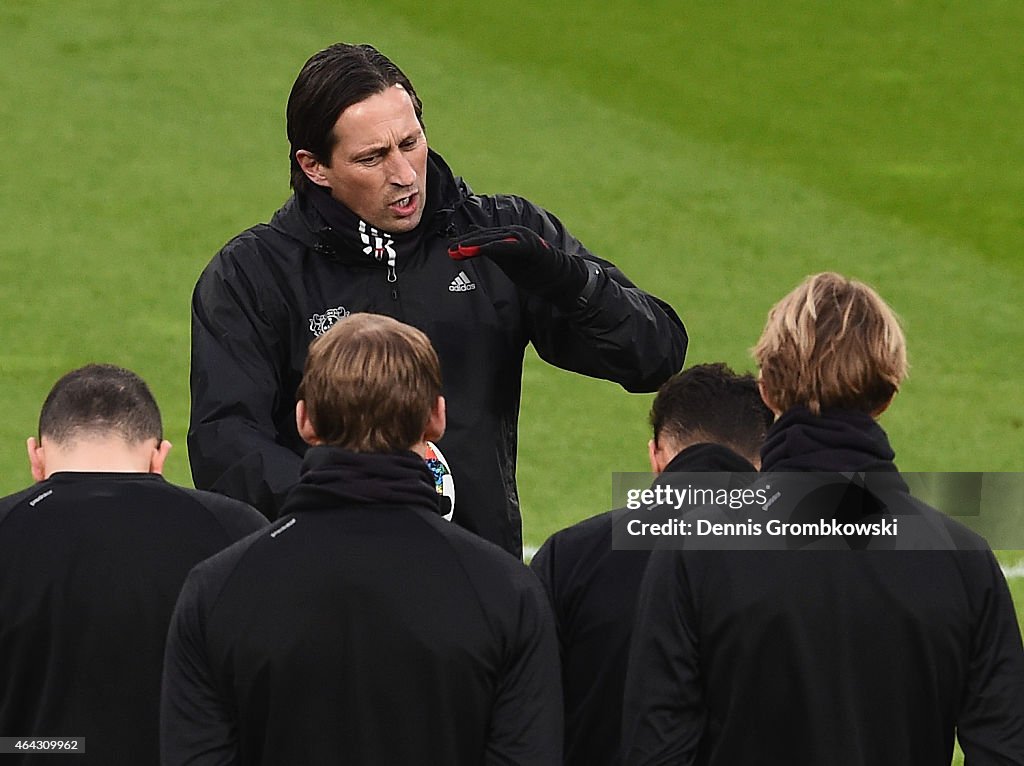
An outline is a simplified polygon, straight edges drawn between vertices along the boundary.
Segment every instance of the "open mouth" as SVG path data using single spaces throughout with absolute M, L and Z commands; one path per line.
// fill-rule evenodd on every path
M 389 207 L 399 214 L 402 215 L 406 215 L 414 210 L 418 199 L 418 193 L 414 192 L 407 196 L 390 203 Z

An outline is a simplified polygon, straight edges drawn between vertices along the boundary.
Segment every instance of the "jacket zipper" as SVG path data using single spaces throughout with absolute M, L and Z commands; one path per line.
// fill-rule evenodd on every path
M 395 264 L 395 258 L 393 257 L 389 257 L 387 271 L 387 282 L 392 285 L 391 290 L 391 299 L 397 301 L 399 297 L 397 285 L 397 274 Z

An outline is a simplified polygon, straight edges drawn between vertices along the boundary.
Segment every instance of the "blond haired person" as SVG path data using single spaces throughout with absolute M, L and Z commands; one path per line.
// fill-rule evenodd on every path
M 876 418 L 889 406 L 907 373 L 905 339 L 895 314 L 872 288 L 834 273 L 812 275 L 774 307 L 753 353 L 760 368 L 762 398 L 777 416 L 762 449 L 761 485 L 772 489 L 765 508 L 715 518 L 761 525 L 821 520 L 820 533 L 786 536 L 747 534 L 746 550 L 721 549 L 654 551 L 641 592 L 625 694 L 624 733 L 627 764 L 827 764 L 831 766 L 920 766 L 950 763 L 956 733 L 970 764 L 1024 764 L 1024 663 L 1020 634 L 1005 579 L 983 539 L 911 497 L 894 464 L 894 452 Z M 909 537 L 824 532 L 837 522 L 878 522 L 879 528 L 909 530 Z M 845 484 L 830 484 L 830 472 L 843 472 Z M 801 492 L 809 482 L 822 481 L 814 493 Z

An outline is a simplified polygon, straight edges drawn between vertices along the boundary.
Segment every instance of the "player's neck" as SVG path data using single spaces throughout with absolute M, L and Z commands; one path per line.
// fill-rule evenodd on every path
M 45 454 L 45 474 L 46 478 L 55 473 L 72 471 L 77 472 L 151 473 L 153 448 L 148 442 L 141 444 L 129 444 L 119 439 L 90 439 L 76 441 L 65 447 L 48 445 Z

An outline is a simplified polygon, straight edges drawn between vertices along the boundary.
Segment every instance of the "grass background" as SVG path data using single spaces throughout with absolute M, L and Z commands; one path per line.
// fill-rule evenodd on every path
M 270 215 L 288 194 L 283 105 L 296 71 L 311 52 L 337 39 L 374 42 L 403 66 L 422 92 L 430 141 L 479 192 L 517 192 L 551 208 L 592 248 L 679 309 L 693 338 L 687 363 L 722 359 L 743 370 L 769 306 L 809 272 L 834 268 L 873 283 L 906 319 L 913 375 L 885 421 L 904 470 L 1020 470 L 1024 448 L 1024 388 L 1021 384 L 1024 211 L 1024 142 L 1024 66 L 1014 36 L 1024 18 L 1020 3 L 779 3 L 760 11 L 742 3 L 650 3 L 632 10 L 595 3 L 517 3 L 514 19 L 501 4 L 452 3 L 396 9 L 367 4 L 126 3 L 10 0 L 0 8 L 0 111 L 5 149 L 0 158 L 4 236 L 0 242 L 0 445 L 0 490 L 14 490 L 28 478 L 18 442 L 31 432 L 41 399 L 58 374 L 89 360 L 108 360 L 138 369 L 156 389 L 176 449 L 169 476 L 188 482 L 184 435 L 187 421 L 188 299 L 198 273 L 226 238 Z M 644 470 L 648 396 L 630 396 L 610 384 L 561 372 L 531 358 L 526 368 L 520 473 L 529 542 L 607 505 L 611 470 Z
M 1021 471 L 1024 453 L 1024 389 L 1021 374 L 1024 219 L 1024 61 L 1018 53 L 1024 6 L 1015 0 L 810 2 L 783 0 L 761 7 L 729 0 L 623 4 L 564 2 L 390 4 L 337 2 L 245 3 L 6 0 L 0 7 L 0 212 L 0 492 L 12 492 L 30 481 L 21 443 L 33 431 L 41 399 L 59 374 L 92 360 L 133 367 L 153 385 L 175 450 L 168 464 L 169 479 L 189 484 L 186 450 L 189 295 L 197 275 L 224 240 L 270 215 L 288 194 L 283 108 L 294 75 L 311 52 L 337 40 L 372 42 L 398 61 L 418 86 L 431 143 L 479 192 L 515 192 L 553 209 L 588 246 L 677 308 L 693 337 L 687 363 L 723 360 L 744 371 L 768 307 L 808 273 L 832 268 L 873 283 L 906 321 L 913 375 L 884 421 L 904 470 Z M 552 531 L 608 507 L 612 471 L 644 470 L 649 398 L 550 368 L 531 356 L 525 370 L 520 465 L 526 541 L 536 546 Z

